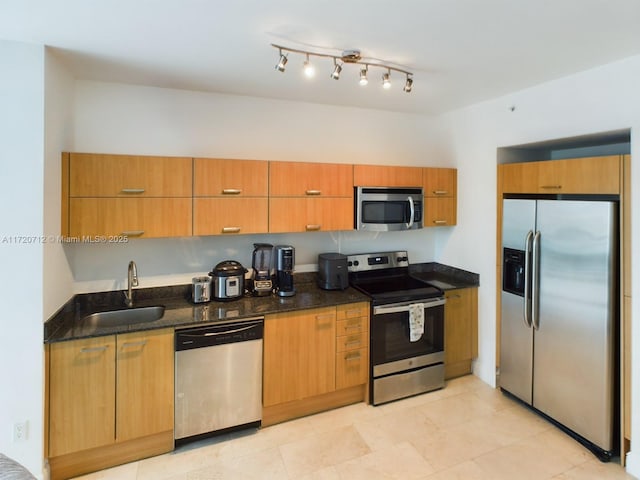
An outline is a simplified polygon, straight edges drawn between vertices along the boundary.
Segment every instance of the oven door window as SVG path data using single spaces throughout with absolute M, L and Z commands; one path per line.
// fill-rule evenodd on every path
M 363 200 L 361 204 L 361 222 L 364 224 L 400 224 L 409 222 L 410 214 L 410 207 L 409 202 L 405 200 L 399 201 L 375 201 Z
M 409 312 L 386 313 L 373 316 L 371 327 L 371 355 L 373 366 L 394 361 L 443 351 L 444 335 L 444 305 L 425 308 L 424 321 L 424 332 L 421 338 L 414 342 L 410 342 L 409 321 Z

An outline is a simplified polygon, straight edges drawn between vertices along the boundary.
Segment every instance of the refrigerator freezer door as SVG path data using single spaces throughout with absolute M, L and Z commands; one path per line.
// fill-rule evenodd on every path
M 500 376 L 499 383 L 502 388 L 524 401 L 530 404 L 532 399 L 533 330 L 527 324 L 524 317 L 524 297 L 503 291 L 501 298 L 501 331 L 500 362 Z M 503 204 L 503 246 L 509 248 L 525 251 L 525 242 L 528 232 L 535 229 L 536 201 L 531 200 L 504 199 Z
M 500 387 L 530 405 L 532 401 L 533 348 L 533 330 L 525 324 L 523 312 L 524 301 L 523 297 L 503 291 L 501 296 L 502 310 L 500 360 Z
M 616 205 L 609 202 L 560 201 L 539 200 L 537 210 L 537 228 L 540 232 L 539 327 L 534 336 L 533 406 L 605 450 L 612 449 L 613 395 L 613 330 L 615 318 L 616 252 Z

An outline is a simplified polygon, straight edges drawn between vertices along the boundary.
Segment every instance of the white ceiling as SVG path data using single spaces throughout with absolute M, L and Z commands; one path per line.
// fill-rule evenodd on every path
M 398 111 L 436 114 L 505 94 L 640 53 L 640 0 L 225 0 L 0 0 L 0 39 L 51 45 L 77 78 L 110 81 Z M 371 69 L 369 86 L 358 86 L 358 67 L 346 64 L 339 82 L 328 78 L 333 66 L 329 60 L 316 61 L 317 75 L 310 81 L 301 75 L 302 56 L 291 54 L 284 74 L 273 69 L 279 56 L 270 43 L 334 54 L 346 49 L 360 49 L 363 56 L 382 59 L 414 72 L 413 93 L 403 93 L 404 78 L 392 73 L 393 89 L 383 91 L 379 83 L 383 70 Z

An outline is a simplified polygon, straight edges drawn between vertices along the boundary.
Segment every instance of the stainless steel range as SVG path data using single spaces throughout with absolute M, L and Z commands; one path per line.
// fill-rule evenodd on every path
M 442 290 L 410 275 L 407 251 L 390 252 L 348 255 L 349 283 L 371 298 L 370 355 L 370 400 L 375 405 L 444 387 L 444 311 L 445 299 Z

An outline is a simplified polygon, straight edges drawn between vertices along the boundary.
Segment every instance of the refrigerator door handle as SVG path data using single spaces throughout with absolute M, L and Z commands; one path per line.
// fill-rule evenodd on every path
M 533 237 L 532 256 L 532 272 L 531 281 L 532 285 L 531 292 L 531 301 L 532 305 L 531 310 L 531 319 L 534 330 L 539 330 L 539 268 L 540 240 L 541 234 L 538 230 Z
M 530 286 L 530 269 L 531 243 L 533 235 L 533 231 L 531 230 L 526 234 L 525 245 L 525 255 L 524 278 L 524 303 L 523 316 L 525 325 L 529 328 L 532 326 Z

